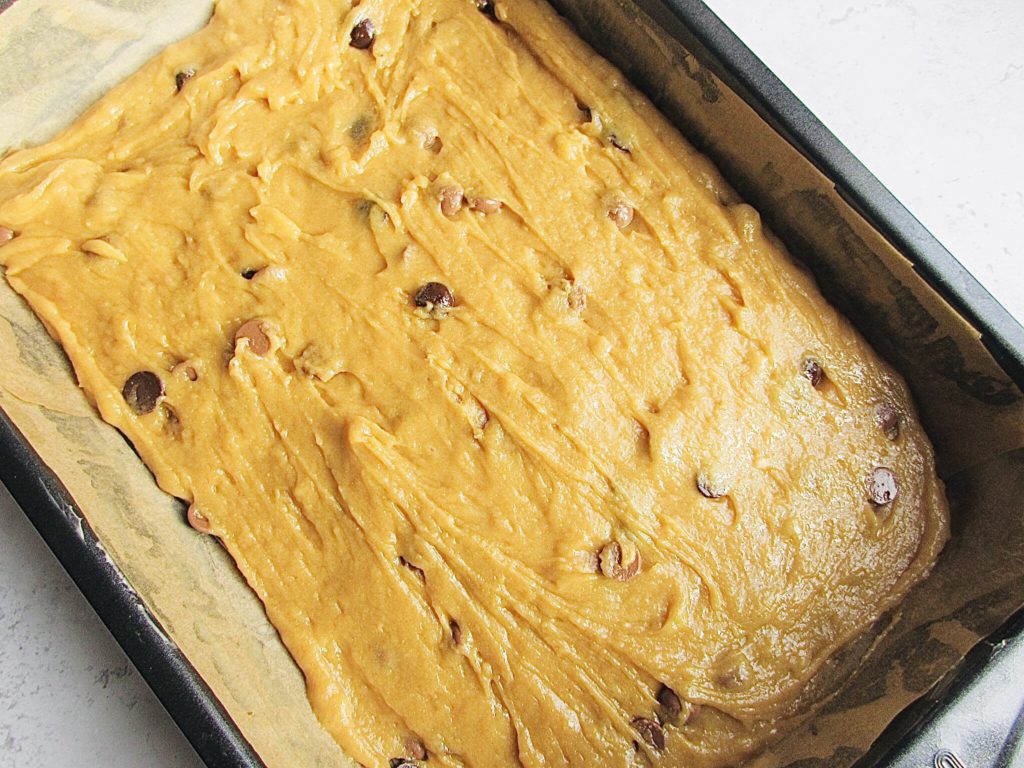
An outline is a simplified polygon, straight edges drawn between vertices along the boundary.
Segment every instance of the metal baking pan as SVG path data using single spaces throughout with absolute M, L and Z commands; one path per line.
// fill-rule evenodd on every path
M 620 45 L 615 26 L 639 7 L 698 61 L 701 67 L 720 79 L 833 184 L 841 197 L 912 264 L 915 271 L 969 323 L 1011 382 L 1024 389 L 1024 329 L 739 40 L 700 0 L 610 0 L 602 4 L 621 13 L 592 18 L 593 0 L 554 0 L 553 5 L 577 25 L 583 37 L 616 65 L 678 124 L 672 105 L 665 101 L 662 85 L 633 63 L 635 51 Z M 209 766 L 260 766 L 264 764 L 188 659 L 169 639 L 104 550 L 60 479 L 51 471 L 7 415 L 0 411 L 0 478 L 198 752 Z M 902 712 L 857 765 L 1004 766 L 1024 763 L 1024 672 L 1024 612 L 1019 612 L 977 647 L 930 692 Z M 716 146 L 681 125 L 682 131 L 720 166 L 745 199 L 752 201 L 799 256 L 785 224 L 772 219 L 772 201 L 734 169 Z M 981 739 L 976 732 L 977 718 L 966 710 L 976 710 L 978 699 L 1001 702 L 1002 718 Z M 860 326 L 856 301 L 824 283 L 825 294 Z M 869 339 L 885 350 L 885 341 L 862 327 Z M 16 0 L 0 0 L 1 12 Z M 686 71 L 688 77 L 700 81 L 700 72 Z

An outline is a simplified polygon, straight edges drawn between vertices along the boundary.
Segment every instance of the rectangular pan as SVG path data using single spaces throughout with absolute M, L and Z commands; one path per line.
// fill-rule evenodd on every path
M 746 176 L 720 144 L 688 125 L 652 68 L 636 67 L 637 50 L 619 41 L 643 39 L 624 33 L 638 6 L 692 56 L 698 67 L 681 58 L 673 65 L 686 76 L 710 88 L 705 70 L 726 85 L 835 186 L 837 193 L 912 264 L 914 270 L 977 331 L 980 340 L 1011 381 L 1024 388 L 1024 330 L 702 2 L 694 0 L 580 0 L 554 0 L 556 8 L 570 18 L 592 46 L 618 66 L 681 127 L 690 140 L 712 157 L 741 194 L 758 208 L 800 257 L 805 255 L 782 220 L 772 219 L 775 201 Z M 260 766 L 264 764 L 195 668 L 170 639 L 109 557 L 59 478 L 51 471 L 7 415 L 0 411 L 0 478 L 204 760 L 209 766 Z M 998 649 L 1024 645 L 1024 613 L 1016 614 L 945 677 L 941 685 L 903 711 L 858 765 L 909 765 L 936 719 L 957 717 L 956 704 L 989 677 Z M 843 292 L 841 280 L 822 280 L 825 292 L 884 353 L 887 344 L 876 328 L 862 326 L 863 310 Z M 1018 727 L 1007 732 L 1008 749 L 1024 728 Z M 978 754 L 976 764 L 991 764 L 994 756 Z M 15 1 L 0 0 L 0 12 Z M 822 267 L 805 258 L 813 269 Z

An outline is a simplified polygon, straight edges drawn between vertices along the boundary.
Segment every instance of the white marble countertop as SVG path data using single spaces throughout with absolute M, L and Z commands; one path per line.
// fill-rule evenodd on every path
M 990 0 L 984 3 L 958 0 L 875 0 L 867 1 L 785 0 L 781 3 L 752 3 L 748 0 L 709 0 L 709 5 L 988 288 L 1016 317 L 1024 319 L 1024 247 L 1018 234 L 1024 220 L 1024 150 L 1024 49 L 1020 44 L 1024 5 L 1020 0 Z M 199 768 L 199 759 L 5 490 L 0 486 L 0 765 L 22 768 L 72 768 L 103 765 L 107 768 Z

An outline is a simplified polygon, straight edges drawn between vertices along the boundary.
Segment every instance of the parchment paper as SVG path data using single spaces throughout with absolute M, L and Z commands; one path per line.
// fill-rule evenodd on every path
M 825 709 L 755 762 L 759 765 L 848 766 L 860 758 L 899 710 L 933 686 L 977 642 L 1024 604 L 1024 397 L 992 359 L 971 327 L 919 278 L 911 265 L 841 199 L 834 187 L 721 82 L 652 22 L 651 16 L 670 29 L 675 22 L 655 0 L 639 0 L 649 17 L 629 0 L 555 0 L 555 4 L 594 45 L 648 93 L 693 142 L 713 156 L 726 177 L 754 203 L 795 254 L 812 269 L 827 294 L 911 383 L 925 424 L 935 444 L 953 509 L 953 537 L 932 575 L 891 615 L 836 657 L 808 690 L 807 698 L 829 697 Z M 184 522 L 181 505 L 161 492 L 123 437 L 100 420 L 77 386 L 62 353 L 22 301 L 0 280 L 0 405 L 71 492 L 100 542 L 174 643 L 185 653 L 269 767 L 352 765 L 317 723 L 306 701 L 302 678 L 229 558 L 211 538 L 195 535 Z M 210 15 L 212 0 L 20 0 L 0 18 L 0 149 L 46 140 L 160 49 L 200 27 Z

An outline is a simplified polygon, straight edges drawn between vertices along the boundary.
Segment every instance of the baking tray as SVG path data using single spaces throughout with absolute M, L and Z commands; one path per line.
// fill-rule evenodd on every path
M 638 4 L 707 69 L 723 81 L 834 184 L 839 194 L 912 263 L 915 270 L 978 331 L 982 343 L 1012 380 L 1024 388 L 1024 330 L 916 219 L 863 166 L 701 1 L 697 0 L 638 0 Z M 0 478 L 198 752 L 209 766 L 259 766 L 264 765 L 190 662 L 170 640 L 107 555 L 64 486 L 6 415 L 0 411 Z M 1024 611 L 982 643 L 930 693 L 906 709 L 857 765 L 920 765 L 922 757 L 936 765 L 1011 765 L 1024 754 L 1018 747 L 1024 727 L 1024 716 L 1010 712 L 1002 750 L 972 754 L 968 735 L 973 722 L 960 711 L 986 685 L 1013 685 L 1013 675 L 996 669 L 1011 650 L 1024 648 Z M 672 117 L 672 105 L 662 103 L 659 83 L 632 66 L 628 47 L 618 48 L 608 28 L 592 23 L 578 25 L 581 33 L 597 50 L 625 70 L 627 76 Z M 771 201 L 764 200 L 755 185 L 745 185 L 742 173 L 730 173 L 729 160 L 683 126 L 683 132 L 716 161 L 744 198 L 756 204 L 772 226 Z M 586 2 L 555 0 L 555 7 L 569 17 L 586 12 Z M 830 293 L 828 283 L 823 288 L 831 300 L 854 317 L 841 293 Z M 16 0 L 0 0 L 1 12 Z M 779 225 L 791 249 L 794 244 Z

